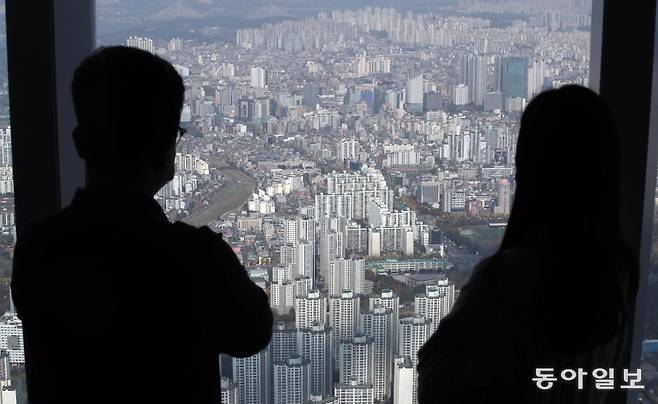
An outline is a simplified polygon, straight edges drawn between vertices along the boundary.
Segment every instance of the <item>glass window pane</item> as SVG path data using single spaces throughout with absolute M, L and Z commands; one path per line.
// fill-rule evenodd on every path
M 171 61 L 184 79 L 187 89 L 180 124 L 189 131 L 179 144 L 175 178 L 155 196 L 170 218 L 222 232 L 255 282 L 267 289 L 278 323 L 268 351 L 245 359 L 222 358 L 222 399 L 238 398 L 238 402 L 294 402 L 292 397 L 372 395 L 376 399 L 390 399 L 398 388 L 401 400 L 414 400 L 416 352 L 449 310 L 476 262 L 499 247 L 514 196 L 514 157 L 520 114 L 538 92 L 571 83 L 588 86 L 591 13 L 590 0 L 538 1 L 519 8 L 517 2 L 464 2 L 445 8 L 431 2 L 411 1 L 394 8 L 386 4 L 351 10 L 349 2 L 284 1 L 262 7 L 213 1 L 183 2 L 138 2 L 106 0 L 98 2 L 98 44 L 123 44 L 156 53 Z M 308 392 L 296 375 L 299 368 L 308 369 L 311 380 Z M 357 367 L 364 359 L 375 364 L 372 368 Z M 374 354 L 359 357 L 370 343 Z

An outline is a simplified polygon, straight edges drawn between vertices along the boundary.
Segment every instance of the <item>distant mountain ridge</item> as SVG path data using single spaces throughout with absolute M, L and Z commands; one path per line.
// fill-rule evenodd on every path
M 200 18 L 204 17 L 204 13 L 199 11 L 191 5 L 187 4 L 182 0 L 178 0 L 178 1 L 147 18 L 147 19 L 157 21 L 167 20 L 181 18 Z

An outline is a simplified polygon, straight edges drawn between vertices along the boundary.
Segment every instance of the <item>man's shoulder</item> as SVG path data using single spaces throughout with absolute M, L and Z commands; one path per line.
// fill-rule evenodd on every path
M 194 244 L 198 248 L 204 249 L 205 248 L 214 250 L 227 244 L 223 240 L 221 233 L 215 232 L 206 226 L 197 227 L 183 222 L 175 222 L 171 224 L 170 229 L 175 235 L 175 237 L 179 238 L 183 241 L 186 241 Z
M 173 231 L 177 232 L 182 236 L 202 238 L 211 239 L 221 239 L 222 236 L 221 233 L 216 233 L 206 226 L 197 227 L 181 221 L 178 221 L 171 224 Z
M 63 231 L 72 227 L 72 221 L 75 220 L 68 208 L 62 209 L 64 210 L 38 217 L 26 223 L 18 234 L 17 242 L 24 245 L 26 241 L 30 241 L 38 239 L 56 239 L 61 238 L 61 234 Z

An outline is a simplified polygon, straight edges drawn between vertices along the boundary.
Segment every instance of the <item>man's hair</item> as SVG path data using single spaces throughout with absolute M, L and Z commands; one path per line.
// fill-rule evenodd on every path
M 171 64 L 160 57 L 139 49 L 123 46 L 101 47 L 83 61 L 75 71 L 72 87 L 73 98 L 79 133 L 88 147 L 85 158 L 88 163 L 100 165 L 116 165 L 117 161 L 137 162 L 151 155 L 160 156 L 170 145 L 179 123 L 184 97 L 185 88 L 182 79 Z

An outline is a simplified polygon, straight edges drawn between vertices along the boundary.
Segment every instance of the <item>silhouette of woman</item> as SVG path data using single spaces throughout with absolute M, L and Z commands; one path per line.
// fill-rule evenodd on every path
M 636 288 L 636 266 L 625 252 L 619 225 L 619 179 L 618 135 L 611 114 L 599 96 L 584 87 L 571 85 L 539 94 L 527 107 L 522 117 L 516 153 L 516 187 L 513 206 L 503 241 L 497 253 L 477 265 L 449 315 L 442 320 L 436 332 L 419 351 L 418 378 L 418 403 L 610 403 L 623 401 L 623 391 L 596 389 L 591 373 L 595 368 L 614 369 L 616 381 L 621 379 L 621 361 L 629 344 L 628 303 Z M 540 389 L 535 380 L 537 368 L 551 368 L 555 380 L 550 389 Z M 571 382 L 560 378 L 563 369 L 586 371 L 581 387 L 578 374 Z

